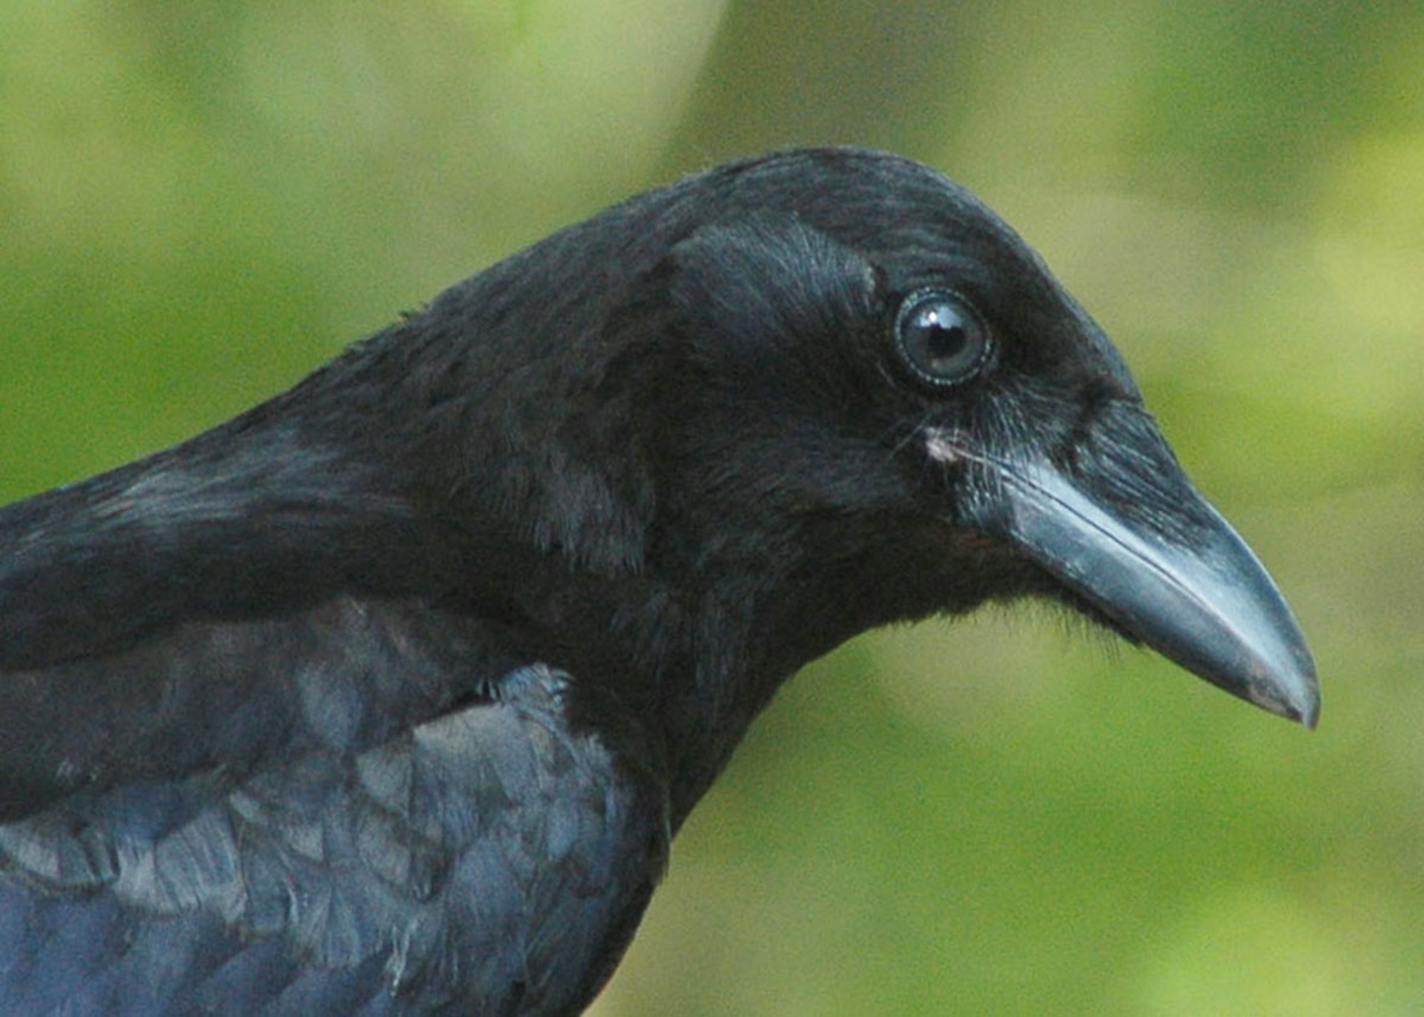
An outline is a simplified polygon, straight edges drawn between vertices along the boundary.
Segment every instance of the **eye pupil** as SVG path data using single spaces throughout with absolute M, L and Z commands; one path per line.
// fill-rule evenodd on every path
M 947 387 L 964 381 L 978 373 L 988 358 L 990 343 L 988 331 L 979 315 L 961 298 L 945 291 L 931 290 L 914 293 L 903 302 L 896 323 L 896 339 L 901 355 L 916 377 L 937 387 Z
M 946 326 L 936 321 L 930 328 L 927 337 L 927 348 L 930 358 L 937 360 L 952 358 L 964 348 L 968 340 L 963 326 L 956 325 Z

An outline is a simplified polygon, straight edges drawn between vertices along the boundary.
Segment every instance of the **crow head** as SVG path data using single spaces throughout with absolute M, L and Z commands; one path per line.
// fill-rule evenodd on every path
M 605 322 L 597 341 L 621 351 L 622 364 L 606 373 L 633 380 L 619 411 L 639 421 L 624 452 L 646 464 L 646 531 L 637 564 L 645 576 L 679 590 L 715 593 L 724 619 L 748 604 L 747 640 L 761 656 L 751 664 L 776 679 L 856 632 L 888 621 L 970 609 L 987 598 L 1055 597 L 1216 684 L 1275 713 L 1314 725 L 1319 703 L 1314 667 L 1292 613 L 1251 551 L 1190 483 L 1158 430 L 1116 349 L 1016 233 L 966 191 L 917 163 L 859 150 L 792 152 L 720 169 L 664 192 L 655 206 L 614 212 L 639 224 L 637 238 L 661 251 Z
M 329 372 L 346 421 L 356 378 L 375 379 L 367 415 L 383 433 L 419 422 L 418 446 L 385 443 L 392 478 L 416 468 L 429 505 L 467 533 L 466 553 L 451 582 L 482 587 L 480 602 L 532 630 L 555 664 L 619 689 L 619 697 L 656 718 L 678 760 L 674 815 L 680 816 L 711 782 L 753 717 L 789 673 L 853 635 L 886 622 L 967 611 L 989 599 L 1052 597 L 1260 707 L 1313 725 L 1319 702 L 1313 664 L 1295 620 L 1262 566 L 1180 470 L 1115 348 L 1018 235 L 971 195 L 932 170 L 900 158 L 857 149 L 793 151 L 720 167 L 633 199 L 551 237 L 447 292 L 391 336 L 375 338 Z M 461 561 L 442 535 L 430 568 Z

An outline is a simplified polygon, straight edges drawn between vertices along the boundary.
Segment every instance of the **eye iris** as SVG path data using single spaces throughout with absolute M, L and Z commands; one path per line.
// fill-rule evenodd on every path
M 930 291 L 911 296 L 902 307 L 898 328 L 898 338 L 902 353 L 916 373 L 931 383 L 947 386 L 962 382 L 977 372 L 985 359 L 989 340 L 982 321 L 972 309 L 953 294 L 942 291 Z

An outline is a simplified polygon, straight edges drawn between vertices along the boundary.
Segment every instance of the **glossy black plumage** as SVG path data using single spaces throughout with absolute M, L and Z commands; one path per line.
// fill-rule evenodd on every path
M 961 188 L 906 160 L 858 150 L 807 150 L 729 165 L 617 206 L 461 283 L 272 401 L 176 449 L 0 511 L 0 978 L 0 1011 L 17 1013 L 560 1014 L 581 1010 L 616 964 L 662 871 L 670 839 L 777 686 L 801 665 L 867 627 L 1031 593 L 1060 598 L 1244 697 L 1312 723 L 1317 707 L 1313 670 L 1293 619 L 1259 565 L 1180 473 L 1114 349 L 1017 236 Z M 900 300 L 929 286 L 962 295 L 985 321 L 994 343 L 977 374 L 938 390 L 905 368 L 892 336 Z

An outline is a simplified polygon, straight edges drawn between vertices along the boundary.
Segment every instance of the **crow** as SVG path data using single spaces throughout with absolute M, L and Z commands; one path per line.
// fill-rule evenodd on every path
M 615 206 L 463 281 L 257 408 L 165 452 L 0 509 L 0 1011 L 7 1014 L 554 1015 L 579 1013 L 612 974 L 665 867 L 671 839 L 779 685 L 807 662 L 871 627 L 1028 596 L 1053 599 L 1256 705 L 1313 726 L 1320 708 L 1314 666 L 1293 614 L 1254 555 L 1185 477 L 1110 341 L 1017 234 L 967 191 L 921 164 L 870 150 L 795 150 L 723 165 Z

